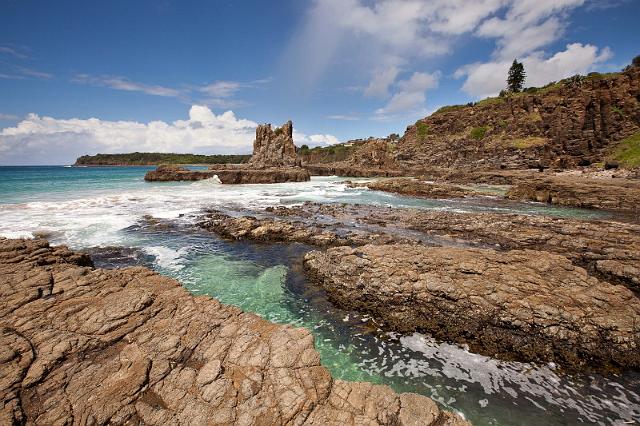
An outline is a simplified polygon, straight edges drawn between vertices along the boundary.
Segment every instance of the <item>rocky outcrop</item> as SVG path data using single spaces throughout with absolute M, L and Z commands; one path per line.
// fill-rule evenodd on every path
M 403 178 L 390 179 L 378 180 L 370 182 L 351 182 L 347 185 L 351 187 L 365 187 L 374 190 L 389 192 L 404 195 L 431 199 L 456 198 L 463 198 L 469 196 L 480 196 L 495 195 L 495 194 L 463 187 L 446 183 L 439 183 L 424 181 L 419 179 Z
M 310 177 L 309 171 L 300 167 L 300 162 L 297 158 L 295 146 L 292 139 L 293 131 L 292 121 L 288 121 L 280 128 L 272 130 L 270 124 L 261 125 L 257 127 L 253 154 L 248 164 L 228 164 L 210 167 L 207 171 L 191 171 L 175 166 L 162 166 L 153 171 L 147 172 L 144 180 L 151 181 L 200 180 L 216 177 L 224 184 L 260 184 L 309 181 Z
M 261 184 L 310 181 L 310 175 L 308 171 L 300 167 L 282 168 L 275 167 L 267 168 L 255 168 L 230 166 L 212 168 L 208 172 L 215 176 L 224 184 Z
M 86 255 L 76 254 L 62 247 L 50 247 L 45 240 L 2 240 L 0 244 L 0 364 L 0 424 L 347 424 L 454 425 L 467 423 L 456 416 L 440 410 L 432 400 L 415 394 L 396 394 L 387 386 L 333 380 L 313 347 L 313 336 L 306 330 L 275 324 L 207 297 L 194 297 L 175 281 L 141 267 L 112 270 L 93 269 Z
M 517 180 L 514 185 L 507 193 L 507 197 L 511 199 L 543 202 L 567 206 L 627 211 L 640 215 L 640 181 L 627 179 L 590 179 L 577 176 L 558 176 Z
M 605 75 L 593 74 L 586 77 L 573 77 L 551 85 L 524 93 L 502 98 L 490 98 L 472 105 L 446 107 L 408 127 L 406 132 L 397 145 L 396 160 L 407 167 L 434 166 L 460 168 L 516 169 L 542 166 L 573 167 L 603 161 L 616 143 L 640 129 L 640 68 L 634 67 L 624 72 Z
M 582 267 L 599 279 L 624 285 L 640 294 L 640 225 L 601 220 L 584 220 L 543 216 L 489 213 L 465 213 L 389 208 L 359 205 L 334 205 L 306 203 L 300 206 L 275 209 L 274 213 L 283 218 L 314 218 L 321 217 L 345 224 L 364 232 L 369 227 L 373 227 L 373 232 L 379 232 L 380 227 L 393 235 L 406 235 L 407 230 L 415 232 L 412 236 L 416 240 L 422 235 L 426 244 L 432 239 L 431 243 L 436 245 L 488 247 L 500 250 L 517 250 L 530 249 L 563 255 L 571 260 L 574 265 Z
M 640 301 L 629 289 L 596 279 L 564 257 L 546 252 L 523 250 L 503 252 L 487 249 L 471 249 L 447 247 L 426 247 L 418 245 L 368 245 L 357 248 L 341 247 L 307 253 L 304 260 L 304 267 L 309 276 L 326 290 L 331 300 L 342 307 L 367 312 L 384 321 L 387 327 L 404 332 L 416 330 L 426 331 L 445 341 L 470 344 L 473 350 L 500 358 L 530 361 L 558 362 L 562 367 L 573 369 L 588 365 L 597 369 L 640 367 Z
M 356 177 L 396 177 L 408 175 L 405 171 L 396 169 L 372 168 L 364 166 L 342 163 L 335 163 L 331 164 L 308 164 L 304 167 L 309 171 L 311 175 L 318 176 L 333 176 Z
M 207 170 L 189 170 L 183 167 L 174 165 L 161 165 L 156 168 L 156 170 L 148 171 L 144 176 L 145 181 L 195 181 L 208 179 L 214 176 L 214 173 Z
M 385 233 L 369 232 L 365 230 L 351 229 L 344 229 L 341 224 L 322 224 L 296 220 L 292 221 L 268 218 L 258 218 L 251 216 L 232 216 L 213 211 L 208 213 L 197 225 L 224 238 L 236 240 L 249 240 L 265 242 L 296 242 L 319 246 L 362 245 L 369 243 L 385 244 L 404 241 L 403 239 Z
M 271 124 L 267 124 L 259 125 L 256 130 L 256 137 L 253 144 L 253 154 L 249 164 L 253 167 L 300 167 L 300 162 L 297 157 L 296 151 L 296 147 L 293 141 L 293 125 L 290 120 L 279 128 L 272 130 Z

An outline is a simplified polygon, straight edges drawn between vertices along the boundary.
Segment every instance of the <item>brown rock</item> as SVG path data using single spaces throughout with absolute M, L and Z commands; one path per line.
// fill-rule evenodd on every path
M 377 180 L 372 182 L 356 183 L 350 183 L 349 187 L 366 187 L 370 189 L 400 194 L 403 195 L 434 199 L 451 198 L 463 198 L 467 196 L 490 195 L 496 195 L 480 191 L 445 183 L 426 182 L 418 179 L 404 178 L 396 178 L 394 179 Z
M 640 181 L 627 179 L 590 179 L 577 176 L 554 176 L 544 178 L 516 180 L 515 185 L 506 193 L 509 199 L 536 201 L 567 206 L 625 211 L 640 214 Z
M 87 256 L 74 253 L 63 247 L 51 247 L 43 240 L 0 240 L 0 372 L 0 424 L 304 424 L 340 424 L 360 422 L 371 424 L 410 424 L 418 421 L 424 407 L 435 407 L 430 425 L 450 421 L 454 424 L 467 424 L 459 418 L 438 410 L 429 398 L 395 393 L 385 386 L 334 381 L 326 369 L 320 365 L 311 334 L 307 330 L 274 324 L 207 297 L 194 297 L 175 281 L 141 267 L 112 270 L 94 269 L 86 264 Z
M 293 125 L 290 120 L 282 126 L 272 131 L 271 124 L 259 125 L 256 130 L 256 137 L 253 144 L 253 155 L 249 163 L 253 167 L 299 167 L 301 162 L 297 159 L 296 150 L 293 140 Z
M 599 369 L 611 367 L 640 368 L 640 301 L 629 289 L 598 280 L 562 256 L 531 250 L 503 252 L 486 249 L 469 249 L 412 245 L 366 245 L 358 248 L 338 247 L 322 252 L 314 251 L 305 255 L 304 266 L 309 276 L 324 287 L 332 301 L 347 309 L 355 309 L 373 314 L 395 330 L 404 331 L 422 330 L 432 333 L 436 338 L 457 343 L 469 343 L 477 351 L 501 358 L 529 361 L 555 361 L 567 368 L 581 368 L 584 364 Z

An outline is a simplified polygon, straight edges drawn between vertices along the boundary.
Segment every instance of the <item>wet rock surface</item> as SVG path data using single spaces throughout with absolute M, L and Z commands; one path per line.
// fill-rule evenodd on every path
M 195 181 L 208 179 L 214 176 L 214 173 L 207 170 L 189 170 L 180 166 L 168 165 L 157 166 L 156 170 L 148 171 L 144 176 L 145 181 Z
M 208 172 L 214 175 L 224 184 L 262 184 L 292 182 L 302 182 L 310 180 L 310 176 L 308 171 L 300 167 L 282 168 L 275 167 L 255 169 L 243 167 L 231 167 L 221 168 L 217 167 L 209 170 Z
M 474 351 L 505 359 L 559 362 L 564 368 L 577 369 L 586 365 L 599 369 L 640 367 L 640 300 L 627 288 L 610 284 L 592 277 L 583 269 L 572 264 L 567 258 L 546 252 L 523 250 L 503 252 L 487 249 L 473 249 L 411 245 L 366 245 L 357 248 L 339 247 L 307 253 L 304 260 L 305 269 L 311 278 L 326 289 L 332 301 L 344 308 L 368 312 L 386 322 L 392 329 L 402 331 L 427 331 L 437 338 L 456 343 L 469 343 Z
M 542 178 L 517 180 L 514 185 L 507 193 L 507 197 L 511 199 L 543 202 L 567 206 L 627 211 L 640 214 L 640 181 L 629 179 L 588 179 L 572 176 L 556 176 L 551 178 Z
M 386 244 L 402 241 L 407 241 L 408 239 L 382 232 L 374 232 L 366 230 L 358 230 L 339 223 L 330 224 L 312 223 L 302 220 L 286 220 L 267 217 L 259 218 L 252 216 L 233 216 L 218 212 L 209 212 L 197 225 L 224 238 L 239 240 L 243 239 L 266 242 L 296 242 L 319 246 L 360 245 L 369 243 Z
M 343 230 L 353 229 L 365 234 L 383 233 L 389 235 L 387 242 L 404 242 L 400 238 L 436 245 L 490 248 L 501 250 L 515 250 L 530 249 L 559 254 L 568 258 L 577 266 L 581 266 L 597 278 L 626 286 L 640 294 L 640 224 L 603 220 L 581 220 L 568 218 L 498 213 L 466 213 L 401 209 L 359 205 L 305 203 L 299 206 L 272 208 L 270 214 L 291 223 L 295 223 L 297 228 L 312 229 L 311 223 L 320 219 L 327 223 L 341 223 Z M 358 245 L 373 242 L 364 237 L 344 244 Z M 280 241 L 287 239 L 287 233 L 279 234 Z M 252 233 L 245 233 L 242 237 L 252 239 Z M 413 234 L 406 235 L 402 232 L 409 231 Z M 329 226 L 325 230 L 332 231 Z
M 463 198 L 469 196 L 479 196 L 496 195 L 489 193 L 446 183 L 426 182 L 420 179 L 402 178 L 394 178 L 392 179 L 377 180 L 372 182 L 353 182 L 349 183 L 349 187 L 366 187 L 370 189 L 400 194 L 403 195 L 435 199 L 440 199 Z
M 0 409 L 1 424 L 419 424 L 466 424 L 452 413 L 441 411 L 431 399 L 413 394 L 397 394 L 385 386 L 333 380 L 327 370 L 320 365 L 311 334 L 306 330 L 274 324 L 207 297 L 194 297 L 175 281 L 140 267 L 115 270 L 94 269 L 88 257 L 61 247 L 50 247 L 45 240 L 0 240 L 0 290 L 3 302 L 0 308 L 0 391 L 3 403 Z

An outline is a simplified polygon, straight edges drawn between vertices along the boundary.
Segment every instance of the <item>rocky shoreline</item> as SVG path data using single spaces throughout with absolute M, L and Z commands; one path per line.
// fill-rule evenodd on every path
M 396 394 L 387 386 L 334 380 L 320 362 L 311 334 L 306 330 L 272 323 L 207 297 L 194 297 L 175 281 L 141 267 L 114 270 L 94 269 L 87 255 L 75 253 L 63 247 L 50 247 L 45 240 L 14 240 L 0 239 L 1 308 L 0 346 L 3 405 L 0 414 L 1 424 L 57 424 L 70 423 L 93 424 L 206 424 L 253 424 L 266 421 L 271 424 L 339 424 L 462 425 L 468 423 L 452 413 L 440 410 L 431 399 L 414 394 Z
M 392 331 L 427 331 L 442 341 L 468 344 L 477 352 L 507 360 L 555 362 L 568 370 L 590 369 L 600 371 L 640 368 L 640 360 L 637 355 L 640 336 L 640 225 L 606 220 L 588 220 L 496 213 L 461 213 L 387 208 L 371 206 L 306 203 L 302 206 L 270 208 L 256 216 L 227 215 L 219 212 L 209 213 L 199 226 L 226 238 L 247 239 L 262 242 L 303 242 L 325 250 L 309 253 L 305 259 L 305 269 L 310 279 L 326 289 L 331 300 L 338 306 L 371 314 Z

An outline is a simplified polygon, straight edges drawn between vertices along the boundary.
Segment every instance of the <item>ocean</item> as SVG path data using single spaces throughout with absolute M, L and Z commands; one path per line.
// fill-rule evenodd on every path
M 62 244 L 91 253 L 97 266 L 108 267 L 144 265 L 179 280 L 193 293 L 209 295 L 275 322 L 305 327 L 313 333 L 323 363 L 335 377 L 347 380 L 364 380 L 388 385 L 399 391 L 411 391 L 431 397 L 447 408 L 460 412 L 477 425 L 528 425 L 549 424 L 599 423 L 608 424 L 640 418 L 640 374 L 630 373 L 605 378 L 597 375 L 561 375 L 553 366 L 499 361 L 469 352 L 465 347 L 436 342 L 428 336 L 417 333 L 403 335 L 381 331 L 372 318 L 334 308 L 321 290 L 309 284 L 301 272 L 301 256 L 313 248 L 300 244 L 262 244 L 226 241 L 193 226 L 205 208 L 232 213 L 258 211 L 270 206 L 301 204 L 306 201 L 325 203 L 358 203 L 393 207 L 461 211 L 513 212 L 587 218 L 605 217 L 606 213 L 528 203 L 507 203 L 492 199 L 438 200 L 420 200 L 358 188 L 349 188 L 340 177 L 314 177 L 310 182 L 267 185 L 221 185 L 215 181 L 151 183 L 143 181 L 144 173 L 152 167 L 86 167 L 34 166 L 30 167 L 0 167 L 0 235 L 10 238 L 44 236 L 54 244 Z M 496 193 L 505 190 L 495 186 Z

